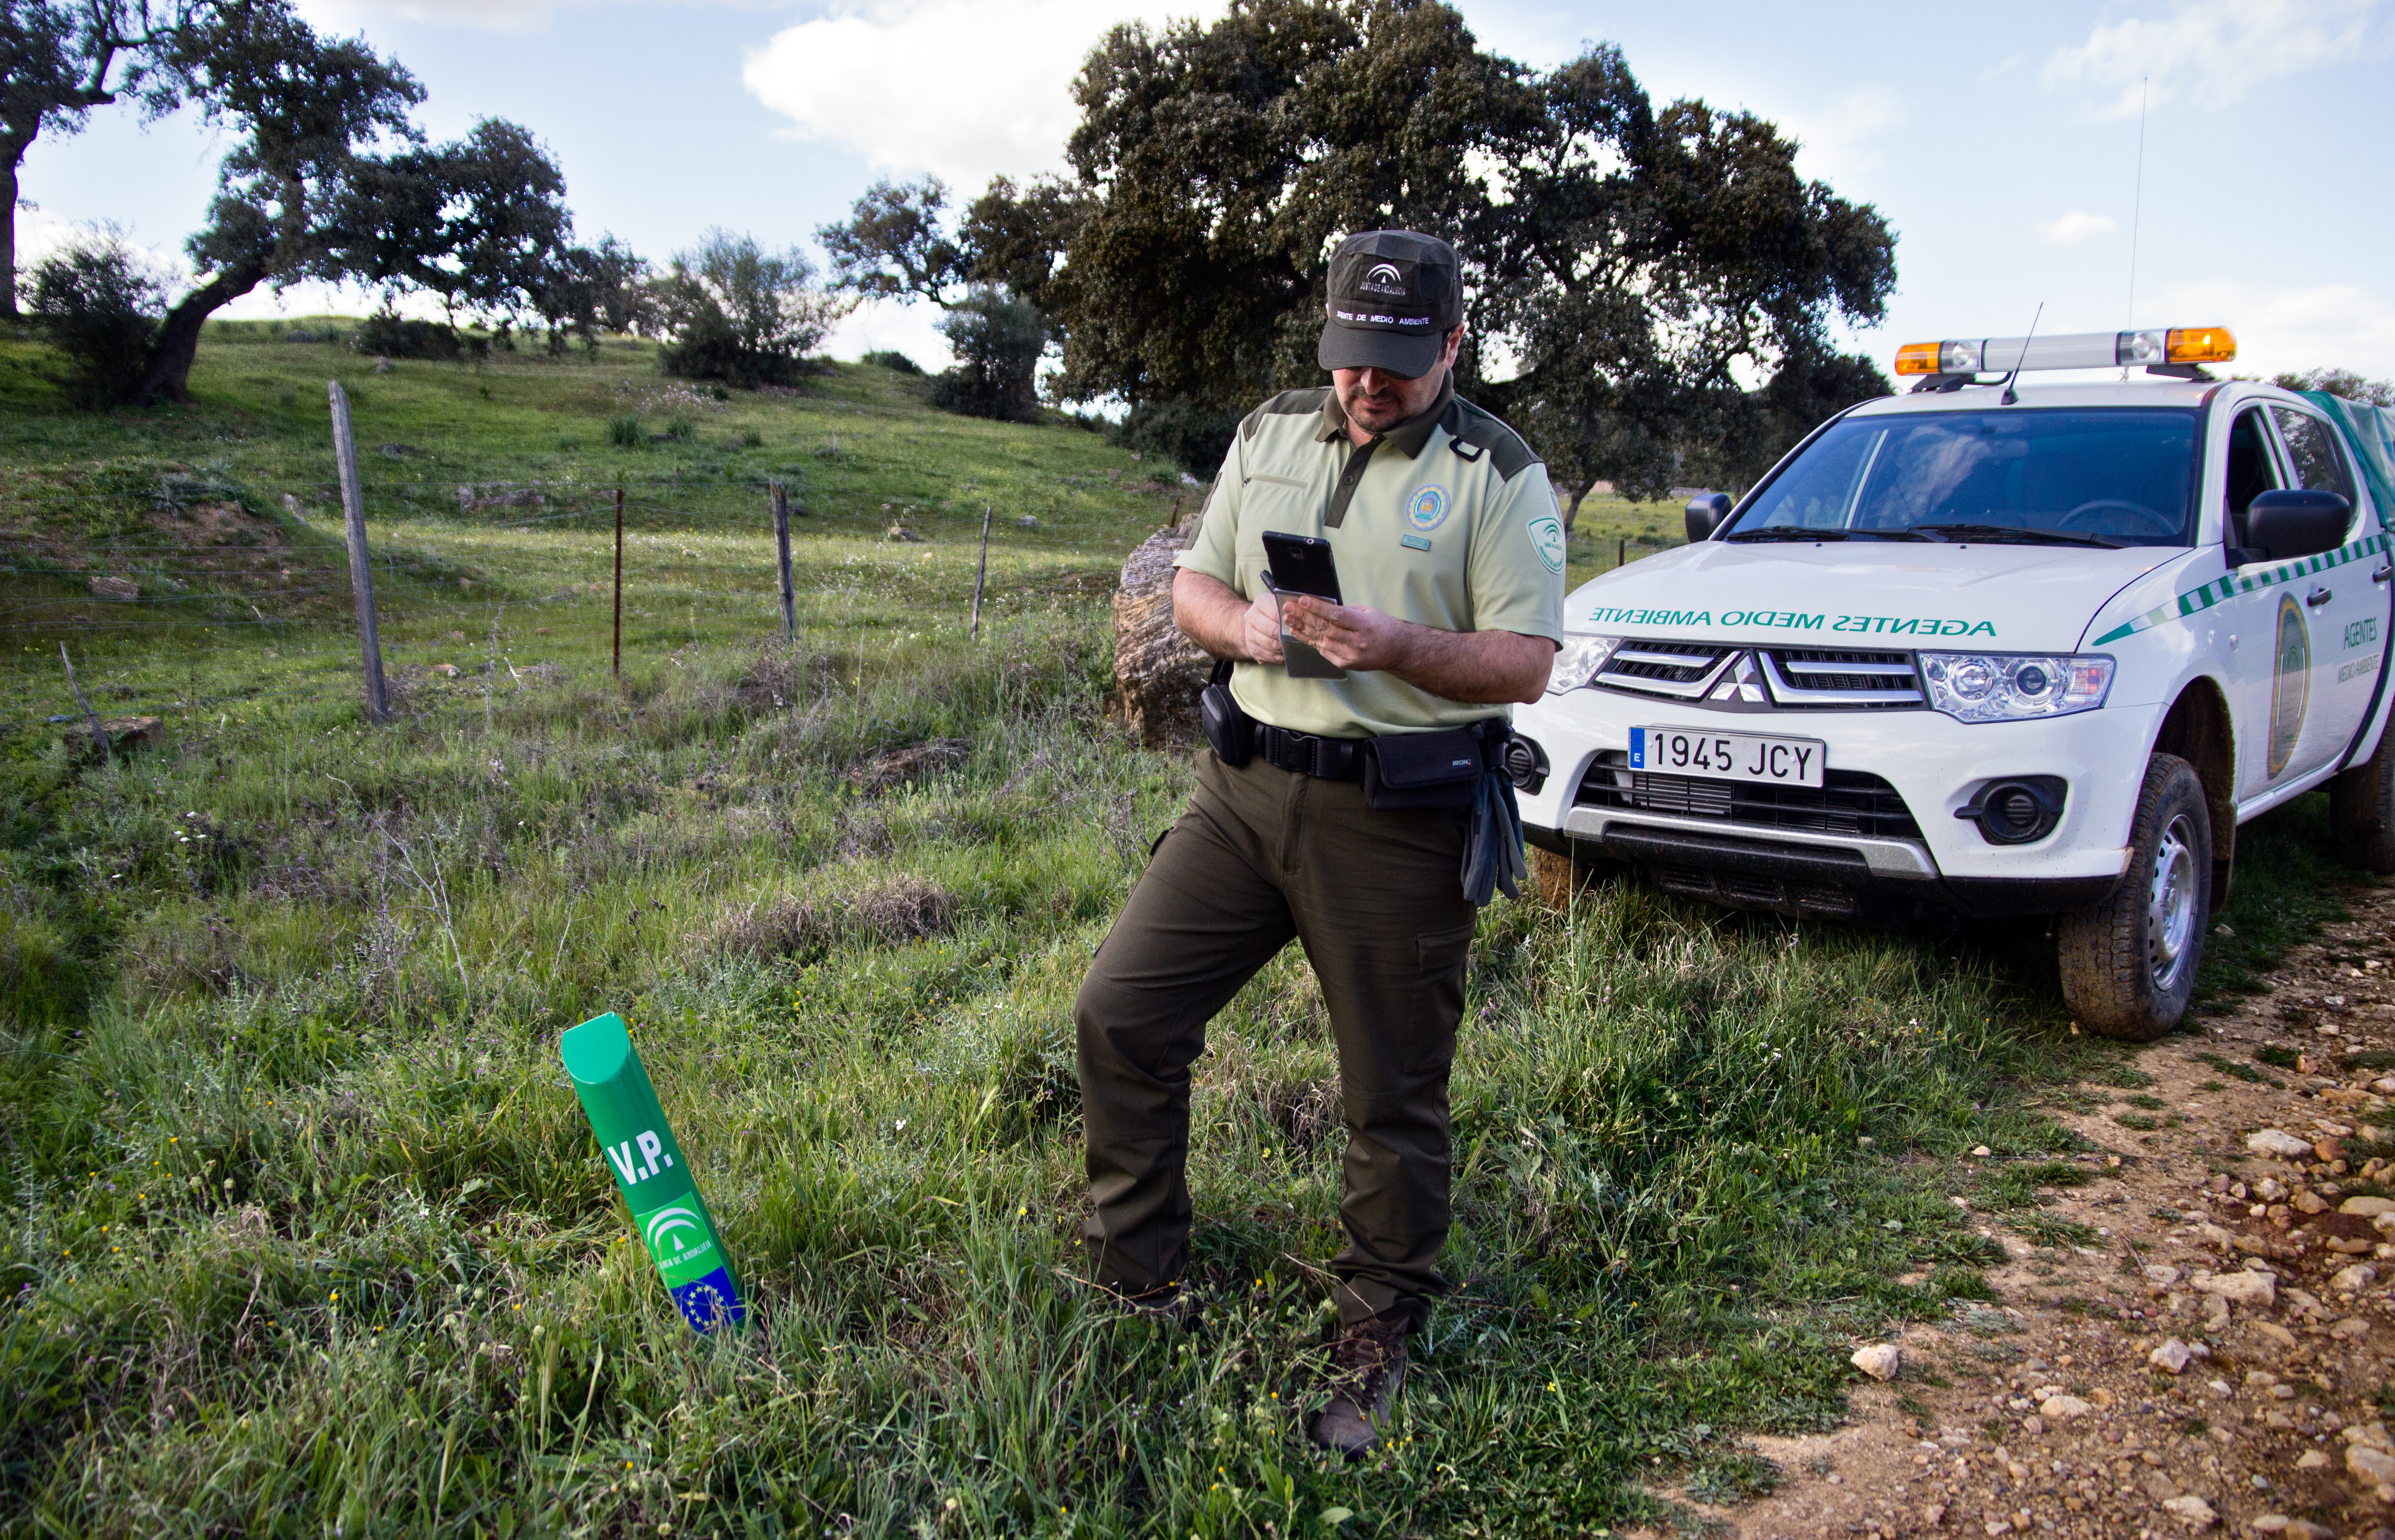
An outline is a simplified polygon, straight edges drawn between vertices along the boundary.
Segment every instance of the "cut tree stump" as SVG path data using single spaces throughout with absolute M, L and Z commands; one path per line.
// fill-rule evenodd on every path
M 1117 681 L 1125 719 L 1148 749 L 1164 749 L 1196 743 L 1199 732 L 1198 698 L 1207 682 L 1213 661 L 1174 625 L 1172 598 L 1173 559 L 1185 543 L 1179 530 L 1168 527 L 1148 537 L 1126 560 L 1114 600 Z
M 162 723 L 161 718 L 153 716 L 136 716 L 106 718 L 99 725 L 106 735 L 108 747 L 120 754 L 153 746 Z M 87 726 L 81 726 L 74 735 L 96 751 L 102 746 L 98 740 L 93 739 Z

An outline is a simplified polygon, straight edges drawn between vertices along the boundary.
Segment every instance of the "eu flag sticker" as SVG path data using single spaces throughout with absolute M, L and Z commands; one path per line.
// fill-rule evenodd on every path
M 728 1269 L 720 1267 L 710 1273 L 672 1289 L 677 1304 L 694 1328 L 704 1334 L 722 1324 L 741 1324 L 746 1313 Z
M 1647 749 L 1646 743 L 1647 730 L 1643 728 L 1631 728 L 1630 732 L 1629 767 L 1634 770 L 1643 770 L 1647 768 Z

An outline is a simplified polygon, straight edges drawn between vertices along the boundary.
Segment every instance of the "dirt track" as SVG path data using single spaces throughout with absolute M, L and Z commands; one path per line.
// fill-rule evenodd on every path
M 2353 916 L 2290 955 L 2267 993 L 2140 1053 L 2145 1110 L 2127 1092 L 2087 1086 L 2057 1114 L 2103 1152 L 2077 1158 L 2093 1180 L 2047 1192 L 2044 1212 L 2086 1225 L 2089 1244 L 2037 1248 L 1991 1216 L 1982 1228 L 2010 1257 L 1989 1274 L 1997 1298 L 1896 1337 L 1902 1366 L 1885 1385 L 1858 1375 L 1853 1421 L 1827 1436 L 1755 1441 L 1786 1474 L 1776 1493 L 1744 1507 L 1706 1512 L 1750 1540 L 1849 1535 L 2042 1535 L 2114 1537 L 2223 1533 L 2395 1540 L 2395 1448 L 2378 1396 L 2395 1363 L 2395 1239 L 2364 1213 L 2395 1189 L 2395 1165 L 2374 1159 L 2395 1137 L 2395 904 L 2392 888 L 2354 895 Z M 2266 1129 L 2287 1136 L 2274 1157 L 2248 1143 Z M 2300 1058 L 2293 1070 L 2256 1062 L 2270 1047 Z

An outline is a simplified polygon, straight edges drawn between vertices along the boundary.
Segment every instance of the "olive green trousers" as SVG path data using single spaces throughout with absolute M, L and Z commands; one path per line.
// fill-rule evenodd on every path
M 1449 1083 L 1476 910 L 1462 895 L 1459 871 L 1469 815 L 1460 811 L 1371 811 L 1358 783 L 1311 779 L 1258 760 L 1234 770 L 1201 750 L 1198 789 L 1187 809 L 1161 839 L 1078 993 L 1075 1013 L 1093 1214 L 1082 1227 L 1097 1283 L 1132 1297 L 1175 1288 L 1188 1270 L 1193 1206 L 1185 1178 L 1192 1064 L 1204 1050 L 1206 1022 L 1292 938 L 1301 942 L 1319 981 L 1339 1056 L 1342 1118 L 1347 1132 L 1341 1218 L 1347 1244 L 1331 1264 L 1339 1312 L 1347 1323 L 1401 1310 L 1417 1325 L 1445 1283 L 1435 1269 L 1449 1226 Z

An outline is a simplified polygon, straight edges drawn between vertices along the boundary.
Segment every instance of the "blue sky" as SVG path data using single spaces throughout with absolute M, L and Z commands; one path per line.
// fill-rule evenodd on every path
M 1596 39 L 1616 42 L 1657 100 L 1689 95 L 1768 116 L 1804 141 L 1800 165 L 1846 197 L 1876 204 L 1898 230 L 1899 286 L 1886 324 L 1850 338 L 1886 368 L 1902 340 L 2020 332 L 2042 302 L 2044 333 L 2113 329 L 2130 319 L 2132 204 L 2139 204 L 2134 318 L 2138 325 L 2227 323 L 2239 332 L 2242 373 L 2336 364 L 2395 378 L 2395 205 L 2386 197 L 2395 129 L 2395 0 L 2130 0 L 2103 6 L 1542 5 L 1530 0 L 1462 0 L 1483 45 L 1534 65 L 1555 65 Z M 938 172 L 961 190 L 1055 166 L 1074 113 L 1065 87 L 1090 45 L 1116 20 L 1220 14 L 1221 0 L 808 0 L 795 4 L 583 4 L 569 0 L 303 0 L 318 26 L 365 34 L 429 86 L 425 127 L 445 137 L 489 114 L 525 123 L 560 156 L 583 232 L 613 231 L 658 257 L 716 225 L 806 244 L 877 176 Z M 20 234 L 35 251 L 84 221 L 115 220 L 139 243 L 169 254 L 202 217 L 223 142 L 186 117 L 150 125 L 124 112 L 99 114 L 80 138 L 38 143 L 25 163 Z M 887 307 L 851 318 L 831 350 L 896 344 L 933 362 L 943 350 L 921 311 Z M 365 297 L 289 295 L 284 309 L 364 309 Z M 2140 89 L 2146 97 L 2143 190 L 2137 195 Z M 276 299 L 259 294 L 231 314 L 277 314 Z

